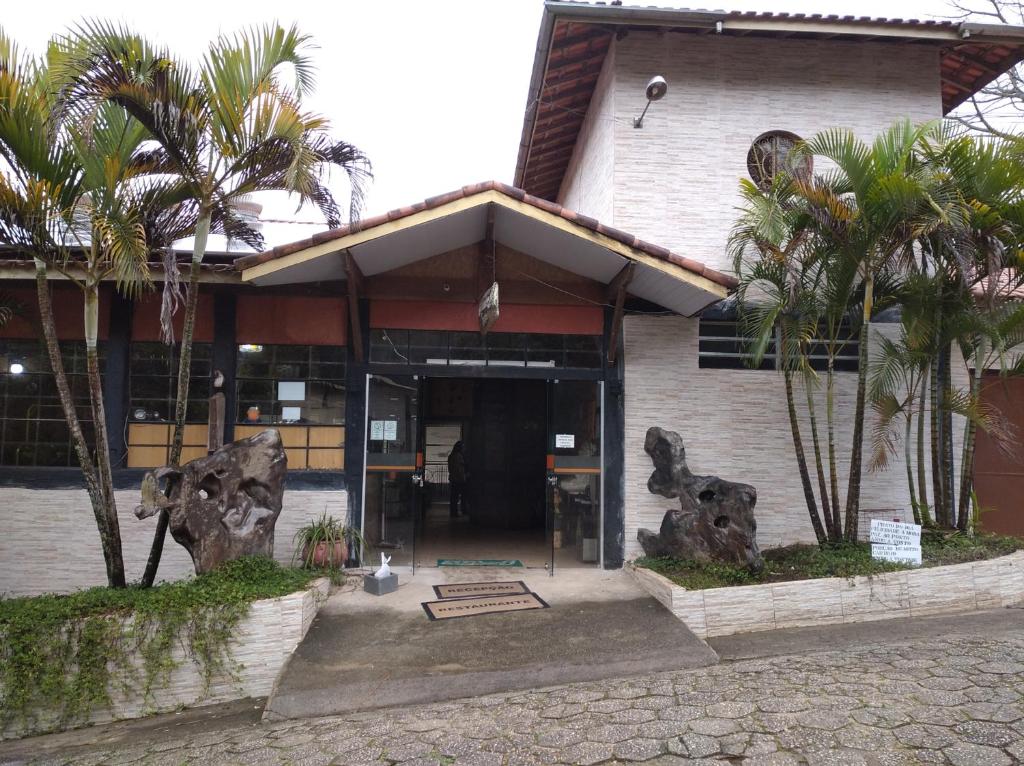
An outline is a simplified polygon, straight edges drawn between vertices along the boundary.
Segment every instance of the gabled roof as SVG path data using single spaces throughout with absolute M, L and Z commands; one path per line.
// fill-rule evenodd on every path
M 829 39 L 882 40 L 906 44 L 935 46 L 938 50 L 944 115 L 1024 59 L 1024 28 L 978 23 L 810 14 L 731 12 L 677 8 L 638 7 L 567 0 L 548 0 L 540 29 L 514 181 L 515 185 L 534 195 L 551 200 L 556 198 L 612 38 L 633 29 L 655 29 L 682 33 L 805 39 Z
M 635 264 L 629 293 L 685 315 L 692 315 L 725 296 L 737 283 L 735 278 L 575 212 L 502 183 L 491 181 L 469 186 L 261 253 L 236 259 L 235 268 L 242 272 L 242 281 L 265 285 L 346 279 L 342 253 L 350 254 L 363 274 L 368 277 L 484 240 L 490 227 L 494 241 L 568 271 L 608 284 L 630 263 Z

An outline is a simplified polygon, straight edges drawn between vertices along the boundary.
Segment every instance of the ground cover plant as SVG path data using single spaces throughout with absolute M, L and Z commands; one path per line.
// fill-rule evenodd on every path
M 861 543 L 826 544 L 822 545 L 796 545 L 764 551 L 764 570 L 754 574 L 745 566 L 714 562 L 701 562 L 663 557 L 643 557 L 636 560 L 636 565 L 662 574 L 677 584 L 691 590 L 834 577 L 866 576 L 911 568 L 907 565 L 872 559 L 870 545 Z M 924 530 L 922 534 L 922 567 L 931 567 L 999 557 L 1024 548 L 1024 540 L 1005 536 L 981 534 L 972 536 L 964 534 Z
M 195 662 L 208 686 L 216 676 L 236 677 L 238 668 L 230 653 L 230 641 L 253 601 L 286 595 L 305 588 L 321 572 L 283 567 L 268 558 L 252 557 L 229 562 L 214 572 L 191 579 L 148 588 L 132 587 L 121 589 L 98 587 L 69 594 L 0 599 L 0 729 L 16 721 L 33 727 L 61 726 L 86 720 L 92 712 L 111 705 L 113 692 L 140 693 L 147 704 L 169 680 L 171 672 L 185 661 Z M 186 659 L 176 659 L 174 649 L 182 647 Z

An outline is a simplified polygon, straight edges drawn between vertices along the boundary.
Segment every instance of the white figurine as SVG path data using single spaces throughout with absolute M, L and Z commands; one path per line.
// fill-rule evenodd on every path
M 374 573 L 374 577 L 378 579 L 383 579 L 388 577 L 392 574 L 389 565 L 391 557 L 387 555 L 387 558 L 383 552 L 381 554 L 381 568 Z

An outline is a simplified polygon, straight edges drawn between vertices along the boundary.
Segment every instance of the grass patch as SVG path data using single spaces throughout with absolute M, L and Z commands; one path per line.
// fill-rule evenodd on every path
M 246 616 L 253 601 L 283 596 L 306 588 L 321 572 L 282 567 L 266 557 L 251 557 L 229 562 L 211 573 L 147 589 L 132 587 L 123 589 L 93 588 L 72 594 L 0 599 L 0 725 L 19 720 L 33 729 L 42 715 L 50 728 L 86 719 L 94 710 L 111 704 L 112 690 L 141 694 L 148 704 L 154 693 L 169 682 L 170 674 L 181 662 L 172 656 L 179 646 L 201 671 L 207 685 L 220 673 L 234 678 L 238 670 L 227 648 L 240 620 Z
M 642 557 L 636 560 L 635 565 L 650 569 L 691 590 L 835 577 L 852 578 L 911 568 L 905 565 L 871 559 L 870 544 L 798 545 L 764 551 L 765 567 L 760 573 L 752 573 L 743 566 L 718 563 L 707 563 L 663 557 Z M 1024 548 L 1024 539 L 985 534 L 970 536 L 924 529 L 922 536 L 922 560 L 924 568 L 1000 557 Z

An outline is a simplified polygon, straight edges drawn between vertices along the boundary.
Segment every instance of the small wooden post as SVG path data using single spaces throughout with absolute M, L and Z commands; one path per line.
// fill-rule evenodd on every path
M 226 399 L 222 389 L 224 381 L 224 377 L 220 370 L 215 370 L 213 376 L 213 386 L 215 391 L 208 401 L 208 455 L 224 446 L 224 441 L 226 410 Z
M 225 402 L 225 396 L 223 392 L 218 392 L 209 397 L 208 453 L 212 453 L 224 446 Z
M 607 294 L 609 302 L 614 302 L 614 312 L 610 332 L 607 359 L 608 366 L 613 366 L 616 360 L 618 343 L 621 332 L 624 313 L 624 303 L 629 285 L 634 275 L 636 264 L 630 261 L 613 279 L 609 285 Z

